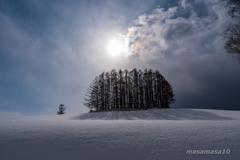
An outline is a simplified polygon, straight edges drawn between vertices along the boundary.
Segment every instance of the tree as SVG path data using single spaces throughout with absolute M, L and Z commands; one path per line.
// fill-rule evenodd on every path
M 99 87 L 100 101 L 100 110 L 102 110 L 106 109 L 105 105 L 106 101 L 104 100 L 106 100 L 105 97 L 106 96 L 105 93 L 105 80 L 104 76 L 105 78 L 105 73 L 103 72 L 99 77 Z
M 235 24 L 231 24 L 231 22 L 222 33 L 223 38 L 225 41 L 225 46 L 226 52 L 231 54 L 237 59 L 238 59 L 240 63 L 240 20 L 239 22 Z M 239 19 L 240 17 L 240 0 L 222 0 L 222 7 L 227 10 L 227 15 L 233 18 L 235 18 Z
M 229 53 L 233 54 L 234 57 L 240 61 L 240 22 L 236 23 L 238 24 L 232 24 L 230 23 L 227 28 L 223 31 L 222 35 L 225 40 L 226 40 L 225 45 L 226 52 Z
M 100 93 L 99 86 L 99 79 L 100 78 L 96 77 L 95 78 L 92 83 L 91 83 L 89 88 L 87 90 L 87 95 L 86 93 L 87 98 L 84 98 L 86 102 L 85 104 L 84 102 L 84 106 L 86 106 L 90 108 L 90 111 L 94 109 L 98 111 L 99 110 L 100 110 L 99 106 L 100 96 L 99 91 Z
M 128 92 L 129 92 L 128 88 L 129 90 L 129 85 L 128 78 L 129 80 L 128 76 L 129 78 L 129 73 L 127 69 L 125 69 L 124 72 L 125 75 L 124 78 L 125 83 L 124 86 L 125 95 L 124 93 L 125 99 L 125 103 L 124 101 L 125 105 L 125 108 L 126 110 L 128 105 L 129 107 L 129 97 L 128 99 L 129 95 Z
M 222 0 L 223 4 L 222 2 L 222 8 L 227 10 L 227 15 L 228 15 L 233 18 L 240 18 L 240 0 Z
M 144 109 L 144 84 L 143 77 L 143 73 L 140 69 L 139 72 L 139 95 L 140 103 L 139 101 L 140 105 L 139 103 L 140 107 L 139 105 L 140 110 L 143 109 Z
M 105 75 L 105 102 L 106 110 L 110 110 L 111 104 L 111 96 L 110 98 L 111 94 L 111 81 L 110 74 L 107 72 Z
M 57 113 L 58 115 L 63 114 L 65 114 L 66 107 L 65 109 L 64 104 L 60 104 L 59 107 L 59 111 Z
M 124 101 L 123 94 L 123 84 L 124 86 L 123 77 L 123 72 L 121 69 L 118 71 L 119 79 L 118 83 L 119 85 L 119 100 L 120 110 L 123 110 L 123 104 L 124 106 L 123 99 Z

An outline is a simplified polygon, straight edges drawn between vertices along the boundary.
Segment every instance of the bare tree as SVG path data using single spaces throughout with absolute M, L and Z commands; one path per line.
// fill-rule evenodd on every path
M 60 104 L 59 107 L 59 111 L 57 113 L 58 115 L 63 114 L 65 114 L 66 107 L 65 109 L 64 104 Z
M 225 40 L 226 40 L 225 44 L 225 48 L 228 54 L 229 53 L 233 54 L 234 57 L 240 61 L 240 22 L 236 23 L 238 24 L 232 24 L 230 23 L 228 27 L 223 31 L 222 35 Z
M 228 15 L 233 18 L 240 18 L 240 0 L 222 0 L 222 8 L 228 11 L 226 12 L 227 14 Z
M 235 24 L 231 24 L 231 22 L 227 27 L 222 33 L 223 38 L 225 41 L 225 46 L 226 52 L 231 54 L 237 59 L 238 59 L 240 63 L 240 20 L 239 22 Z M 226 14 L 231 17 L 239 19 L 240 17 L 240 0 L 222 0 L 222 8 L 226 10 Z

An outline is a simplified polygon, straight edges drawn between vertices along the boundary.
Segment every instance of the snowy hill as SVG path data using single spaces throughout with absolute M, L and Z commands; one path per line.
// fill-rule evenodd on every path
M 0 159 L 13 160 L 18 159 L 51 160 L 55 159 L 59 160 L 68 159 L 73 160 L 77 159 L 88 160 L 120 160 L 124 159 L 145 160 L 172 159 L 221 159 L 238 159 L 240 155 L 240 111 L 205 110 L 201 109 L 154 109 L 152 110 L 136 111 L 104 112 L 86 113 L 82 114 L 42 116 L 0 116 Z M 215 154 L 196 155 L 192 154 L 186 154 L 187 150 L 195 151 L 199 153 L 206 150 L 212 151 L 213 150 Z M 230 154 L 225 153 L 228 150 Z

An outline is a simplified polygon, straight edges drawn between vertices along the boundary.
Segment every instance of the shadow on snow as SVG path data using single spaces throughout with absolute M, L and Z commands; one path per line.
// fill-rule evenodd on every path
M 147 110 L 127 111 L 116 111 L 96 112 L 82 114 L 74 118 L 74 119 L 85 120 L 231 120 L 232 118 L 222 116 L 212 113 L 205 111 L 196 110 L 192 109 L 151 109 Z

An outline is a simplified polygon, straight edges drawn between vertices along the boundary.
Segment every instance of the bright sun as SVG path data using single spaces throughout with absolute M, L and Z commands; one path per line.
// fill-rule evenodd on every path
M 108 48 L 109 53 L 113 56 L 117 56 L 118 55 L 122 52 L 123 48 L 123 46 L 121 42 L 115 39 L 113 40 L 109 43 Z

